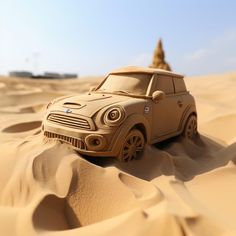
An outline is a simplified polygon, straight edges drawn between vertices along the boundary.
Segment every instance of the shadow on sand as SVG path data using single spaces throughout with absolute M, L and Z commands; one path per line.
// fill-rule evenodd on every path
M 83 157 L 88 161 L 96 165 L 106 168 L 113 166 L 127 173 L 146 180 L 151 180 L 159 176 L 164 175 L 170 176 L 172 175 L 183 181 L 187 181 L 193 178 L 197 175 L 207 172 L 219 167 L 224 166 L 231 160 L 234 161 L 236 156 L 232 156 L 232 153 L 236 153 L 236 144 L 226 147 L 200 134 L 195 140 L 187 140 L 182 137 L 175 137 L 151 146 L 147 144 L 142 157 L 138 160 L 134 160 L 128 163 L 122 163 L 113 158 L 105 157 Z M 234 148 L 235 152 L 228 152 L 228 148 Z

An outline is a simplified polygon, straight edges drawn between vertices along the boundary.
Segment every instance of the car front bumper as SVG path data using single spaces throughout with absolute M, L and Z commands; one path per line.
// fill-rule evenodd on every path
M 112 144 L 116 141 L 117 130 L 111 129 L 113 130 L 108 129 L 104 130 L 99 129 L 94 131 L 88 130 L 78 130 L 69 128 L 56 124 L 52 123 L 45 119 L 42 126 L 43 135 L 44 133 L 45 138 L 50 139 L 55 139 L 59 140 L 64 143 L 66 143 L 72 147 L 80 153 L 91 156 L 116 156 L 119 150 L 119 148 Z

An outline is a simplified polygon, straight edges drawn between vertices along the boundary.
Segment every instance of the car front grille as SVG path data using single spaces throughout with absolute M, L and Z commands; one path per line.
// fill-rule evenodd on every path
M 48 121 L 65 126 L 71 128 L 82 129 L 87 130 L 91 130 L 91 127 L 89 122 L 85 119 L 77 117 L 67 115 L 52 113 L 51 115 L 50 113 L 47 119 L 48 119 Z
M 70 144 L 76 148 L 83 150 L 86 150 L 86 146 L 84 142 L 82 140 L 66 136 L 50 132 L 46 131 L 44 132 L 44 136 L 48 138 L 52 138 L 57 139 Z

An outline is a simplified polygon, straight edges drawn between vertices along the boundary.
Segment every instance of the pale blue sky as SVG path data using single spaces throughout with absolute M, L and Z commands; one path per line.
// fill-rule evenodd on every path
M 194 75 L 225 72 L 230 71 L 236 71 L 236 1 L 230 0 L 226 1 L 212 0 L 171 0 L 142 0 L 138 1 L 124 0 L 115 1 L 109 0 L 82 0 L 0 0 L 0 74 L 5 73 L 10 70 L 37 70 L 37 72 L 49 71 L 68 72 L 77 72 L 81 75 L 93 75 L 104 74 L 115 68 L 127 65 L 136 65 L 147 66 L 151 63 L 153 51 L 156 45 L 158 38 L 162 37 L 167 60 L 175 71 L 189 75 Z

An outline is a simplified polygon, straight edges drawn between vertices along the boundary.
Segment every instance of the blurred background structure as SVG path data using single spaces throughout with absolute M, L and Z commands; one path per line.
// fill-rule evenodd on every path
M 162 42 L 162 40 L 160 39 L 157 44 L 157 46 L 154 52 L 152 64 L 149 66 L 152 68 L 157 68 L 166 70 L 171 71 L 171 69 L 169 65 L 165 60 L 165 53 L 163 49 Z

